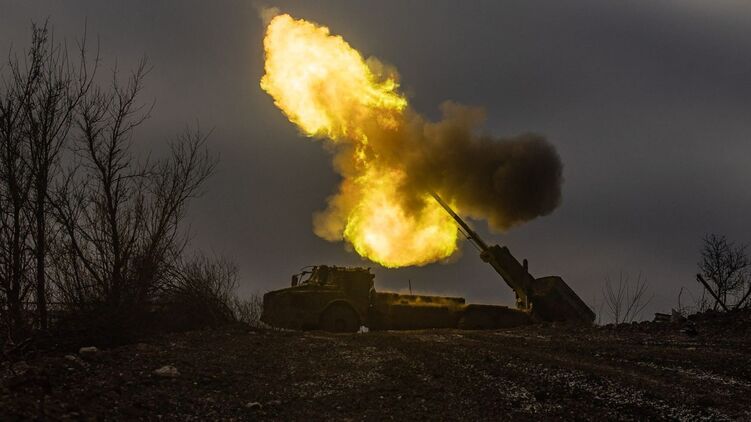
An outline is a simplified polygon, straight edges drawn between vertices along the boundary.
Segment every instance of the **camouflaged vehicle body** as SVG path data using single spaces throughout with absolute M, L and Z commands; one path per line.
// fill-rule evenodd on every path
M 265 295 L 262 321 L 275 327 L 299 330 L 309 330 L 320 329 L 328 331 L 353 332 L 364 326 L 374 330 L 406 330 L 436 328 L 498 328 L 528 324 L 532 320 L 527 312 L 502 306 L 466 304 L 464 298 L 423 295 L 410 295 L 387 292 L 377 292 L 374 287 L 374 275 L 366 268 L 337 267 L 320 265 L 294 276 L 291 287 L 270 292 Z

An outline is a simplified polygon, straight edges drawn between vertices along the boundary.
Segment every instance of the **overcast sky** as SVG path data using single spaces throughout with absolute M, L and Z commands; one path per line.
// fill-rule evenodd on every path
M 738 242 L 751 242 L 751 1 L 669 1 L 430 1 L 337 1 L 269 1 L 264 4 L 329 27 L 366 56 L 374 56 L 398 68 L 404 89 L 416 110 L 437 119 L 440 102 L 447 100 L 485 107 L 488 116 L 483 132 L 503 137 L 529 131 L 544 134 L 557 148 L 564 164 L 563 204 L 551 215 L 502 233 L 490 233 L 482 221 L 472 222 L 488 242 L 508 245 L 518 259 L 528 258 L 533 276 L 560 275 L 588 302 L 600 298 L 603 280 L 622 271 L 645 277 L 655 298 L 646 313 L 671 310 L 682 286 L 698 292 L 694 276 L 703 234 L 721 233 Z M 312 233 L 312 213 L 323 209 L 339 180 L 321 143 L 302 137 L 258 86 L 263 70 L 263 27 L 253 1 L 18 1 L 0 0 L 0 53 L 27 46 L 31 21 L 49 17 L 58 38 L 76 39 L 87 22 L 90 38 L 99 37 L 106 70 L 131 68 L 145 54 L 153 67 L 142 100 L 157 100 L 153 117 L 138 131 L 138 148 L 159 150 L 170 136 L 198 120 L 203 128 L 213 128 L 210 147 L 222 157 L 218 170 L 190 214 L 195 246 L 234 259 L 240 267 L 243 294 L 288 286 L 290 274 L 307 264 L 373 265 L 378 289 L 405 289 L 409 279 L 419 291 L 464 296 L 475 302 L 512 304 L 512 292 L 464 241 L 462 257 L 451 263 L 396 270 L 383 269 L 361 260 L 339 243 L 328 243 Z

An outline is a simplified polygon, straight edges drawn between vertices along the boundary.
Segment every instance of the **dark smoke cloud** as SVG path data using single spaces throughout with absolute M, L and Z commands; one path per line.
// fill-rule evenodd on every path
M 438 122 L 429 122 L 415 112 L 407 112 L 407 122 L 396 137 L 384 132 L 374 147 L 379 160 L 391 167 L 404 169 L 408 177 L 402 188 L 406 209 L 417 209 L 424 206 L 425 191 L 435 190 L 446 201 L 455 205 L 461 214 L 480 219 L 486 219 L 493 229 L 502 230 L 552 212 L 561 203 L 562 164 L 556 149 L 541 135 L 525 134 L 509 138 L 496 138 L 475 135 L 484 118 L 483 109 L 447 102 L 442 105 L 443 119 Z

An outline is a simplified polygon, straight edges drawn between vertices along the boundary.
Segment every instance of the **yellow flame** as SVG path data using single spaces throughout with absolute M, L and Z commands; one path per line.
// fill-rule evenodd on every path
M 386 172 L 369 171 L 357 180 L 362 192 L 359 202 L 351 211 L 344 230 L 344 237 L 349 240 L 359 254 L 388 267 L 398 267 L 424 264 L 450 256 L 456 250 L 457 234 L 456 226 L 443 209 L 436 205 L 431 197 L 425 195 L 425 206 L 420 212 L 408 213 L 402 208 L 401 203 L 395 195 L 401 178 L 405 176 L 398 171 L 394 170 Z
M 346 221 L 341 229 L 341 236 L 353 245 L 358 254 L 385 266 L 394 267 L 424 264 L 447 258 L 457 250 L 457 229 L 452 219 L 426 193 L 422 209 L 406 211 L 398 194 L 400 184 L 405 176 L 401 170 L 386 166 L 378 161 L 378 153 L 370 148 L 369 139 L 398 131 L 404 121 L 403 114 L 409 104 L 399 91 L 395 72 L 388 72 L 375 60 L 366 60 L 340 36 L 331 35 L 328 28 L 283 14 L 273 18 L 268 25 L 264 41 L 265 57 L 265 73 L 260 82 L 262 88 L 273 97 L 277 107 L 308 136 L 328 138 L 338 143 L 350 143 L 353 147 L 339 152 L 348 162 L 347 176 L 356 188 L 340 194 L 353 195 L 354 205 L 346 209 Z
M 362 126 L 367 119 L 374 118 L 387 125 L 395 124 L 395 115 L 406 107 L 407 101 L 395 91 L 398 85 L 393 76 L 379 82 L 358 52 L 350 47 L 341 37 L 330 35 L 328 28 L 317 26 L 303 20 L 295 20 L 287 14 L 275 16 L 269 24 L 264 42 L 266 57 L 265 67 L 266 73 L 261 80 L 261 87 L 273 97 L 277 106 L 309 136 L 324 136 L 334 139 L 346 138 L 362 139 Z

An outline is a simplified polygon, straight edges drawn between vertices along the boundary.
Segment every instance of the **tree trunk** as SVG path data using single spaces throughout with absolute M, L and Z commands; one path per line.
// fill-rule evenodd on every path
M 13 284 L 7 293 L 8 319 L 9 336 L 12 341 L 19 341 L 23 330 L 22 314 L 21 312 L 20 293 L 19 295 L 20 286 L 14 283 Z
M 23 329 L 21 299 L 21 289 L 23 280 L 22 267 L 21 223 L 20 218 L 21 211 L 20 207 L 14 207 L 12 243 L 11 286 L 7 295 L 8 301 L 9 324 L 11 339 L 15 341 L 20 339 Z
M 48 326 L 48 320 L 46 296 L 46 278 L 45 267 L 46 245 L 46 234 L 45 203 L 46 187 L 41 182 L 37 186 L 37 204 L 35 212 L 36 222 L 36 252 L 36 303 L 39 326 L 40 330 L 47 330 Z

